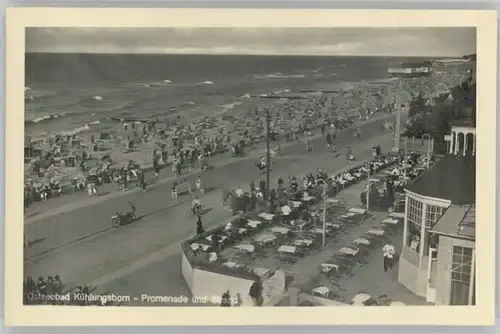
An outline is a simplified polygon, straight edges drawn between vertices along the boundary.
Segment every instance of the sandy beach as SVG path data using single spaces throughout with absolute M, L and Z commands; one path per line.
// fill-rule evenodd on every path
M 436 70 L 428 77 L 401 80 L 396 78 L 376 78 L 358 81 L 338 81 L 337 75 L 316 69 L 309 73 L 309 78 L 303 74 L 285 75 L 281 73 L 262 76 L 254 76 L 246 80 L 232 78 L 232 83 L 218 84 L 212 81 L 203 81 L 191 85 L 174 83 L 167 79 L 160 82 L 106 84 L 106 95 L 97 95 L 99 89 L 79 88 L 90 96 L 80 100 L 83 110 L 70 113 L 55 113 L 39 117 L 50 105 L 50 93 L 41 89 L 25 88 L 26 109 L 25 180 L 28 187 L 41 189 L 47 184 L 55 182 L 67 192 L 78 183 L 84 188 L 90 174 L 94 175 L 104 168 L 124 167 L 132 160 L 141 169 L 152 167 L 155 154 L 159 166 L 170 164 L 176 154 L 180 151 L 210 144 L 221 149 L 211 153 L 231 151 L 231 147 L 243 141 L 248 148 L 265 139 L 265 109 L 270 109 L 272 130 L 286 137 L 290 132 L 303 134 L 319 128 L 323 124 L 342 121 L 345 126 L 379 113 L 393 112 L 396 107 L 405 109 L 414 96 L 422 93 L 428 97 L 438 95 L 459 83 L 466 74 L 461 64 L 436 64 Z M 177 97 L 176 92 L 187 91 L 189 86 L 193 91 Z M 54 110 L 60 110 L 64 103 L 51 105 Z M 139 102 L 134 102 L 134 96 L 140 96 Z M 35 104 L 45 105 L 37 110 Z M 241 94 L 245 90 L 253 93 Z M 167 89 L 159 95 L 161 89 Z

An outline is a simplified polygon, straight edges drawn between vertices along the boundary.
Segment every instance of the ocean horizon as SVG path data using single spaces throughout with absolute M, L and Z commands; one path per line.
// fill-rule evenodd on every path
M 322 89 L 343 83 L 389 79 L 387 69 L 400 63 L 433 58 L 415 57 L 318 56 L 270 55 L 206 55 L 116 54 L 25 53 L 25 128 L 27 134 L 34 135 L 57 131 L 67 131 L 92 123 L 98 123 L 110 117 L 146 118 L 151 115 L 166 114 L 172 109 L 187 117 L 193 112 L 199 115 L 226 111 L 240 104 L 242 96 L 262 94 L 278 90 Z

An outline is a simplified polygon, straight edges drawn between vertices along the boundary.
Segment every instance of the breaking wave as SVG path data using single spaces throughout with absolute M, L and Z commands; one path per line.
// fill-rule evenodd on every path
M 284 75 L 283 74 L 278 72 L 279 73 L 274 73 L 263 75 L 257 75 L 252 78 L 257 79 L 294 79 L 305 78 L 305 76 L 304 74 L 300 74 Z

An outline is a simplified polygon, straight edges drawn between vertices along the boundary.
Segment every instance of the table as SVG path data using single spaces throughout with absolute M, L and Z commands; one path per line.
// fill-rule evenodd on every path
M 327 297 L 329 295 L 330 291 L 327 287 L 321 286 L 312 290 L 312 292 L 322 296 Z
M 240 245 L 235 245 L 234 248 L 240 251 L 244 251 L 246 252 L 253 253 L 255 251 L 255 247 L 253 245 L 247 244 L 242 244 Z
M 372 183 L 380 183 L 381 181 L 381 179 L 377 178 L 369 178 L 368 181 Z
M 331 263 L 321 263 L 320 266 L 321 271 L 325 273 L 328 273 L 332 271 L 333 270 L 337 271 L 338 269 L 339 271 L 339 266 L 335 264 Z
M 248 220 L 248 221 L 247 225 L 251 227 L 252 228 L 256 228 L 263 223 L 260 221 L 252 220 Z
M 368 246 L 370 245 L 370 241 L 364 238 L 358 238 L 352 241 L 353 244 L 364 245 Z
M 340 216 L 341 218 L 346 219 L 354 217 L 358 214 L 355 213 L 349 212 Z
M 336 205 L 340 204 L 340 201 L 337 199 L 331 198 L 326 199 L 326 204 L 332 204 Z
M 289 233 L 290 229 L 283 227 L 275 226 L 277 227 L 272 227 L 271 230 L 273 233 L 276 233 L 285 235 Z
M 344 247 L 339 250 L 339 251 L 341 254 L 355 256 L 359 253 L 359 250 L 353 249 L 348 247 Z
M 333 223 L 327 222 L 325 225 L 328 227 L 332 228 L 337 229 L 341 228 L 342 225 L 338 223 Z
M 406 306 L 406 304 L 402 302 L 398 301 L 392 301 L 389 306 Z
M 259 243 L 268 243 L 272 242 L 276 240 L 276 237 L 274 235 L 270 235 L 264 234 L 266 235 L 260 235 L 255 237 L 254 240 Z
M 229 238 L 226 236 L 222 236 L 221 234 L 220 239 L 220 241 L 223 242 L 227 239 Z M 211 235 L 209 236 L 207 236 L 206 239 L 207 240 L 211 242 L 212 242 L 212 238 L 213 236 Z
M 244 266 L 240 264 L 235 263 L 237 262 L 231 262 L 230 261 L 222 263 L 222 267 L 223 266 L 230 268 L 239 268 Z
M 274 214 L 262 213 L 261 212 L 258 216 L 258 217 L 263 219 L 265 220 L 269 220 L 269 221 L 273 219 L 274 218 Z
M 347 211 L 350 213 L 359 214 L 364 215 L 366 213 L 366 209 L 358 208 L 351 208 Z
M 270 271 L 269 269 L 265 268 L 264 268 L 257 267 L 252 269 L 253 272 L 260 277 L 265 277 L 269 275 Z
M 323 229 L 321 228 L 314 228 L 313 227 L 312 232 L 316 234 L 321 234 L 323 233 Z
M 294 245 L 299 247 L 304 245 L 308 247 L 312 245 L 313 243 L 313 241 L 309 239 L 298 239 L 294 240 Z
M 371 229 L 366 233 L 368 234 L 378 236 L 384 236 L 385 232 L 384 230 L 380 229 Z
M 404 219 L 405 215 L 404 213 L 394 212 L 389 214 L 389 217 L 396 219 Z
M 295 246 L 291 246 L 283 245 L 284 246 L 280 246 L 277 251 L 280 253 L 286 253 L 295 254 L 296 250 L 296 248 Z
M 195 251 L 199 248 L 200 248 L 204 251 L 208 250 L 211 246 L 209 245 L 202 244 L 196 243 L 192 243 L 190 246 L 190 248 L 194 251 Z
M 387 218 L 383 220 L 382 219 L 382 224 L 393 225 L 397 225 L 399 222 L 399 220 L 391 218 Z
M 364 293 L 360 293 L 353 297 L 352 301 L 351 299 L 351 304 L 356 305 L 363 305 L 372 298 L 369 294 Z

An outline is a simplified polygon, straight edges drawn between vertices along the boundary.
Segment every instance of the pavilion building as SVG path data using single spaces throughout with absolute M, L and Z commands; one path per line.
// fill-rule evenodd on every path
M 405 207 L 403 241 L 399 265 L 398 281 L 414 293 L 437 305 L 471 305 L 475 303 L 475 192 L 476 188 L 475 175 L 475 128 L 461 124 L 452 126 L 452 134 L 448 153 L 405 188 Z

